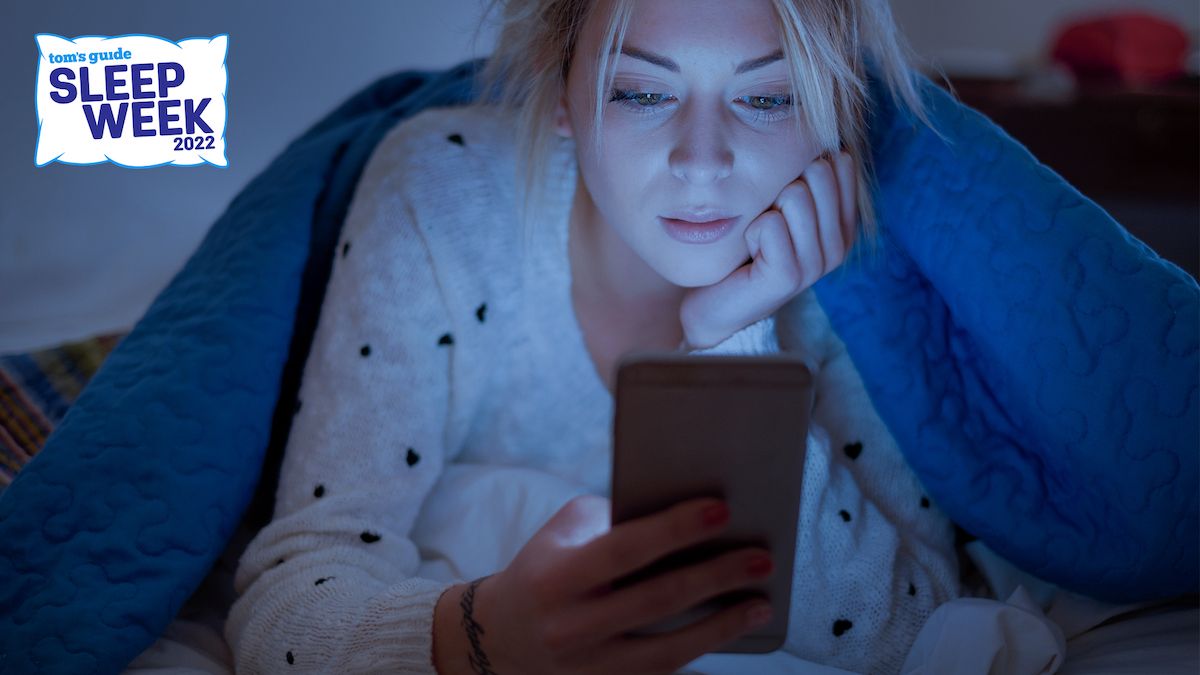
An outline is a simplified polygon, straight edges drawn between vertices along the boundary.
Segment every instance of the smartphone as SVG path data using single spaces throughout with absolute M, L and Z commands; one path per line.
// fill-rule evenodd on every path
M 669 570 L 697 563 L 725 552 L 754 544 L 770 550 L 776 571 L 760 584 L 716 597 L 670 619 L 638 630 L 634 635 L 648 635 L 676 630 L 712 613 L 754 596 L 765 597 L 772 606 L 772 621 L 717 651 L 729 653 L 765 653 L 781 648 L 787 632 L 792 584 L 792 569 L 806 445 L 813 394 L 813 376 L 800 358 L 783 354 L 760 356 L 702 355 L 645 352 L 628 354 L 619 361 L 615 397 L 611 499 L 612 525 L 656 513 L 686 499 L 710 496 L 727 500 L 732 520 L 720 536 L 663 558 L 615 582 L 613 588 L 623 588 Z

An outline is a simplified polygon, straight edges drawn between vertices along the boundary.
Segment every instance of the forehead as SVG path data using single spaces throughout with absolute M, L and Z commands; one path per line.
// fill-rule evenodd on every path
M 632 0 L 630 18 L 624 42 L 635 47 L 662 54 L 674 53 L 683 58 L 697 54 L 709 56 L 727 55 L 730 61 L 742 61 L 749 56 L 762 56 L 779 46 L 778 18 L 771 0 Z M 591 45 L 598 46 L 616 4 L 614 0 L 602 0 L 588 23 Z

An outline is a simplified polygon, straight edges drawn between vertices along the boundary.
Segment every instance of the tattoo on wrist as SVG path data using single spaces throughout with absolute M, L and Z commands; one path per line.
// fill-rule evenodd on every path
M 477 587 L 489 577 L 483 577 L 473 581 L 464 592 L 459 603 L 463 612 L 462 625 L 471 644 L 472 650 L 467 657 L 473 671 L 479 675 L 497 675 L 492 668 L 491 664 L 481 645 L 480 636 L 486 633 L 485 629 L 473 618 L 474 597 Z

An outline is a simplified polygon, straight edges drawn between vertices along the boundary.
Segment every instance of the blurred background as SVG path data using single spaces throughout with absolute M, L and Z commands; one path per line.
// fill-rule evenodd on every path
M 292 139 L 345 98 L 381 76 L 403 69 L 441 69 L 490 52 L 496 33 L 482 15 L 486 0 L 378 0 L 170 3 L 145 0 L 109 0 L 105 2 L 8 3 L 0 11 L 0 77 L 0 193 L 0 353 L 31 350 L 102 333 L 129 330 L 185 261 L 230 201 Z M 941 73 L 963 101 L 987 115 L 1160 254 L 1196 276 L 1200 254 L 1200 89 L 1199 80 L 1200 4 L 1196 0 L 893 0 L 893 12 L 928 74 Z M 229 33 L 227 167 L 167 167 L 136 171 L 111 165 L 34 167 L 37 124 L 33 88 L 38 54 L 33 35 L 41 31 L 68 37 L 143 33 L 175 40 Z

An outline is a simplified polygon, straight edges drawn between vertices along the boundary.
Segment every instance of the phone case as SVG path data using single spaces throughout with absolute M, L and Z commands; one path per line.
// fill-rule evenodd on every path
M 731 653 L 765 653 L 779 648 L 787 635 L 795 542 L 805 449 L 813 397 L 812 374 L 798 357 L 786 355 L 742 356 L 643 353 L 627 355 L 618 365 L 613 442 L 612 525 L 658 512 L 684 500 L 704 496 L 724 497 L 731 509 L 731 520 L 721 537 L 669 555 L 613 584 L 620 589 L 665 571 L 748 545 L 762 545 L 771 551 L 776 570 L 765 582 L 711 599 L 674 618 L 638 630 L 643 635 L 675 630 L 715 611 L 755 595 L 768 597 L 774 611 L 771 622 L 716 651 Z

